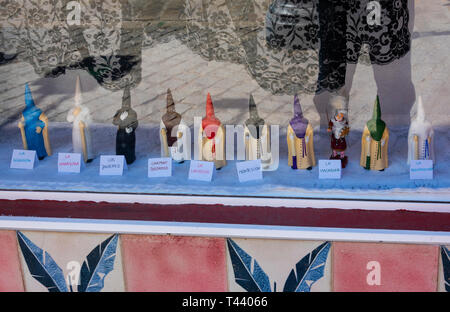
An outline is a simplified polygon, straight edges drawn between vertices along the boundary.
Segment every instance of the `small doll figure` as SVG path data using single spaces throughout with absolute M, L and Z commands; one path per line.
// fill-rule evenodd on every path
M 41 160 L 48 156 L 52 155 L 48 131 L 48 119 L 44 113 L 40 109 L 36 107 L 28 84 L 25 85 L 25 99 L 26 107 L 22 114 L 22 118 L 18 125 L 20 130 L 24 149 L 27 150 L 35 150 L 38 158 Z
M 377 95 L 372 119 L 367 122 L 362 135 L 362 145 L 360 165 L 368 170 L 375 170 L 382 171 L 388 167 L 388 153 L 389 131 L 385 123 L 381 118 L 381 109 L 379 99 Z
M 162 157 L 170 157 L 175 161 L 182 164 L 185 160 L 189 160 L 191 154 L 190 150 L 191 146 L 190 132 L 188 127 L 182 119 L 181 115 L 175 111 L 175 104 L 170 89 L 167 89 L 167 95 L 166 114 L 163 115 L 160 125 L 161 156 Z
M 335 94 L 333 94 L 330 100 L 330 103 L 334 110 L 334 114 L 329 121 L 328 131 L 331 135 L 331 144 L 332 154 L 330 159 L 335 160 L 341 160 L 342 168 L 346 167 L 348 163 L 348 158 L 345 154 L 347 147 L 346 136 L 348 136 L 350 130 L 347 113 L 348 111 L 348 98 L 345 94 L 345 90 L 342 89 Z
M 126 160 L 127 164 L 131 164 L 136 160 L 135 151 L 136 140 L 135 131 L 138 126 L 137 113 L 131 107 L 131 103 L 130 90 L 128 86 L 124 90 L 122 102 L 122 108 L 118 110 L 114 116 L 113 121 L 114 125 L 118 126 L 118 130 L 116 140 L 116 155 L 124 155 Z
M 288 163 L 291 168 L 295 170 L 300 169 L 305 170 L 303 169 L 311 170 L 316 164 L 314 149 L 313 134 L 313 129 L 307 118 L 304 118 L 299 99 L 297 95 L 295 95 L 294 102 L 294 118 L 291 120 L 287 130 L 288 158 Z
M 410 164 L 412 160 L 433 160 L 433 164 L 435 162 L 434 147 L 434 131 L 432 125 L 425 117 L 425 113 L 423 105 L 422 98 L 419 96 L 417 104 L 417 111 L 416 118 L 411 121 L 411 125 L 409 130 L 408 139 L 408 158 L 407 163 Z
M 215 117 L 213 104 L 209 93 L 208 92 L 206 107 L 206 117 L 203 118 L 201 127 L 199 133 L 199 153 L 201 160 L 214 162 L 216 170 L 219 170 L 226 165 L 225 154 L 225 129 L 220 120 Z
M 270 133 L 269 126 L 265 122 L 258 114 L 255 102 L 253 96 L 250 94 L 249 103 L 249 108 L 250 118 L 245 121 L 244 138 L 246 154 L 246 160 L 254 160 L 261 159 L 262 170 L 265 171 L 275 170 L 271 168 L 272 162 L 272 158 L 270 146 Z
M 347 150 L 347 145 L 345 137 L 348 136 L 350 128 L 349 129 L 348 121 L 345 114 L 345 110 L 336 110 L 334 115 L 329 122 L 329 126 L 328 130 L 331 134 L 331 144 L 332 154 L 330 159 L 335 160 L 341 160 L 342 164 L 342 168 L 345 168 L 348 162 L 348 158 L 345 154 L 346 148 Z
M 74 107 L 69 112 L 67 116 L 67 121 L 73 123 L 72 139 L 73 147 L 73 151 L 76 153 L 82 153 L 85 164 L 91 162 L 95 157 L 93 152 L 91 136 L 90 130 L 89 126 L 92 121 L 89 109 L 81 104 L 82 102 L 82 98 L 80 82 L 80 78 L 78 75 L 76 83 L 75 98 L 75 103 Z

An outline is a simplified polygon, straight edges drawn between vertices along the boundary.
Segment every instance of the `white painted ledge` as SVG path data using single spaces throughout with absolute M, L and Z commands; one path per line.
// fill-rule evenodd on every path
M 35 218 L 27 217 L 0 217 L 0 230 L 40 231 L 63 232 L 94 233 L 140 234 L 149 235 L 166 235 L 237 238 L 279 239 L 288 240 L 304 240 L 362 242 L 373 242 L 415 244 L 450 245 L 450 232 L 411 231 L 395 230 L 351 229 L 274 226 L 242 225 L 166 222 L 136 221 L 118 221 L 74 219 Z
M 401 210 L 427 212 L 435 212 L 450 213 L 450 203 L 422 202 L 392 201 L 348 200 L 335 199 L 331 200 L 323 199 L 302 199 L 280 198 L 244 197 L 230 197 L 167 195 L 116 194 L 114 193 L 94 193 L 72 192 L 52 192 L 30 191 L 0 191 L 0 199 L 13 200 L 45 200 L 74 202 L 83 201 L 121 203 L 155 204 L 164 205 L 177 205 L 190 204 L 209 205 L 248 206 L 280 207 L 293 208 L 312 208 L 321 209 L 325 208 L 348 209 L 371 210 L 390 211 Z

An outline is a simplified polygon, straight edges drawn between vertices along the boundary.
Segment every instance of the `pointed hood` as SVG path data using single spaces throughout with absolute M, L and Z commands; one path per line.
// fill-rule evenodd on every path
M 307 128 L 309 123 L 308 119 L 304 118 L 298 95 L 296 94 L 294 98 L 294 117 L 295 118 L 291 119 L 290 124 L 294 132 L 298 138 L 304 138 L 306 133 Z
M 211 97 L 209 93 L 208 93 L 207 97 L 206 108 L 206 116 L 202 121 L 202 127 L 206 132 L 207 138 L 212 139 L 217 131 L 217 129 L 221 124 L 220 120 L 218 120 L 215 116 L 214 109 Z
M 206 112 L 206 118 L 211 119 L 216 119 L 215 115 L 214 108 L 210 94 L 209 92 L 207 95 Z
M 249 103 L 249 110 L 250 118 L 246 120 L 245 124 L 249 130 L 251 135 L 255 138 L 258 139 L 260 138 L 260 126 L 264 126 L 265 122 L 258 114 L 256 104 L 252 95 L 253 94 L 250 94 Z
M 381 119 L 381 107 L 380 105 L 379 96 L 377 96 L 374 106 L 373 114 L 372 119 L 367 122 L 367 126 L 372 138 L 376 141 L 380 141 L 382 137 L 385 130 L 386 126 L 385 122 Z
M 25 102 L 26 106 L 22 114 L 27 124 L 28 123 L 37 121 L 42 113 L 42 112 L 39 108 L 35 106 L 35 103 L 32 96 L 30 88 L 28 84 L 26 84 L 25 87 Z
M 123 93 L 122 102 L 122 106 L 116 113 L 113 119 L 113 124 L 119 126 L 119 128 L 123 129 L 127 127 L 131 127 L 134 129 L 136 129 L 138 125 L 137 114 L 131 107 L 131 98 L 130 87 L 126 86 Z M 123 112 L 127 112 L 127 117 L 123 120 L 120 119 L 121 115 Z
M 25 88 L 25 99 L 26 109 L 31 109 L 35 107 L 35 103 L 33 99 L 31 91 L 29 86 L 28 83 L 26 83 Z
M 425 122 L 426 118 L 425 117 L 425 112 L 423 104 L 422 98 L 420 95 L 417 102 L 417 109 L 415 121 Z
M 180 124 L 182 116 L 176 112 L 175 109 L 175 103 L 173 99 L 172 94 L 170 89 L 167 90 L 166 112 L 162 117 L 162 120 L 165 126 L 168 130 L 170 130 L 174 127 Z
M 82 98 L 81 85 L 80 78 L 81 77 L 77 76 L 76 85 L 74 101 L 75 101 L 75 106 L 81 106 L 82 102 Z
M 431 122 L 426 119 L 422 98 L 423 97 L 419 96 L 416 102 L 416 115 L 415 117 L 411 119 L 411 123 L 409 133 L 411 134 L 418 135 L 422 137 L 428 137 L 432 131 L 433 127 Z
M 166 105 L 166 109 L 167 113 L 175 112 L 175 105 L 172 94 L 170 88 L 167 91 Z
M 122 109 L 126 110 L 131 108 L 131 99 L 130 90 L 129 86 L 126 86 L 124 90 L 123 96 L 122 99 Z

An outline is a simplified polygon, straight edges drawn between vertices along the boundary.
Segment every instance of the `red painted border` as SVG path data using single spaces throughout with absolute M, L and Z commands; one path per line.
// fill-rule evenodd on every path
M 418 212 L 402 210 L 392 211 L 356 210 L 301 208 L 283 208 L 248 206 L 241 207 L 220 205 L 200 205 L 196 204 L 182 205 L 161 205 L 149 204 L 77 202 L 49 201 L 19 200 L 0 200 L 0 216 L 91 219 L 116 220 L 161 221 L 234 224 L 270 225 L 287 226 L 318 227 L 349 228 L 404 230 L 437 231 L 450 232 L 450 213 L 426 212 Z

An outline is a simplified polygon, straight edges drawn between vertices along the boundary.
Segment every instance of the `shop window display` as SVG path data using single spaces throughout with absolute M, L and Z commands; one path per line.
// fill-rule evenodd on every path
M 449 106 L 442 102 L 447 98 L 448 59 L 445 46 L 427 47 L 425 34 L 445 33 L 440 24 L 424 24 L 425 14 L 417 1 L 265 0 L 214 1 L 194 0 L 158 2 L 150 1 L 79 1 L 79 16 L 67 7 L 68 1 L 41 2 L 4 0 L 0 9 L 1 62 L 0 71 L 4 86 L 0 95 L 2 136 L 0 140 L 2 177 L 0 189 L 158 194 L 177 194 L 311 198 L 385 199 L 440 201 L 448 199 L 450 180 L 448 129 Z M 100 155 L 125 155 L 129 170 L 117 178 L 100 177 L 98 173 Z M 57 153 L 80 152 L 86 167 L 77 175 L 57 174 Z M 211 183 L 188 181 L 190 159 L 213 161 L 217 170 Z M 36 150 L 40 161 L 34 170 L 26 171 L 8 168 L 14 149 Z M 259 159 L 264 172 L 262 181 L 239 183 L 236 162 Z M 151 179 L 147 177 L 148 158 L 169 157 L 175 161 L 171 178 Z M 409 173 L 413 160 L 433 160 L 434 180 L 411 180 Z M 319 179 L 319 159 L 341 161 L 342 178 L 338 180 Z M 434 76 L 425 82 L 426 75 L 435 72 Z M 418 30 L 414 30 L 414 21 L 419 21 Z

